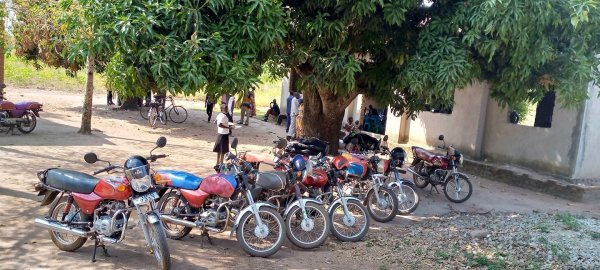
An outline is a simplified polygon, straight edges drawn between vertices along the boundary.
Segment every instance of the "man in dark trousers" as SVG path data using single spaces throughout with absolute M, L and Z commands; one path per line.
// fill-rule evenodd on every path
M 213 151 L 217 153 L 217 165 L 214 167 L 217 167 L 223 163 L 224 155 L 229 152 L 229 136 L 231 129 L 229 125 L 229 121 L 226 114 L 228 110 L 227 104 L 220 104 L 220 113 L 216 116 L 217 132 L 217 138 L 214 146 Z
M 273 116 L 278 117 L 280 113 L 280 109 L 276 101 L 276 99 L 272 99 L 274 100 L 270 103 L 270 107 L 264 117 L 263 121 L 268 121 L 268 117 L 271 115 L 275 115 Z
M 205 104 L 206 112 L 208 116 L 208 118 L 207 122 L 210 122 L 212 115 L 215 102 L 214 98 L 211 96 L 207 94 L 205 100 Z
M 286 133 L 289 132 L 290 125 L 291 121 L 291 111 L 292 101 L 294 97 L 294 92 L 292 91 L 290 91 L 290 95 L 288 97 L 286 101 L 286 109 L 287 119 Z

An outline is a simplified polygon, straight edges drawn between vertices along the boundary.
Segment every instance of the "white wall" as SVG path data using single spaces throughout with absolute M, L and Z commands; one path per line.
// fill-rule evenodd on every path
M 582 121 L 580 127 L 581 131 L 581 135 L 579 139 L 577 151 L 577 157 L 573 165 L 573 173 L 572 178 L 583 179 L 600 178 L 600 168 L 598 160 L 598 149 L 600 149 L 600 99 L 598 98 L 599 87 L 590 83 L 588 94 L 590 98 L 586 102 L 584 111 L 581 117 Z
M 564 176 L 571 176 L 570 164 L 576 153 L 572 146 L 574 139 L 577 135 L 576 129 L 579 111 L 572 111 L 561 109 L 559 104 L 555 104 L 551 128 L 541 128 L 508 123 L 508 109 L 502 109 L 495 101 L 489 99 L 483 150 L 485 157 L 493 160 L 506 162 L 521 166 L 528 167 Z
M 409 131 L 409 144 L 425 145 L 433 147 L 439 145 L 438 136 L 443 134 L 447 143 L 453 145 L 461 152 L 470 157 L 477 156 L 482 142 L 482 127 L 485 117 L 487 100 L 489 99 L 489 88 L 487 84 L 483 83 L 474 83 L 461 90 L 455 91 L 455 103 L 453 109 L 452 114 L 446 114 L 426 112 L 420 113 L 416 119 L 411 121 Z

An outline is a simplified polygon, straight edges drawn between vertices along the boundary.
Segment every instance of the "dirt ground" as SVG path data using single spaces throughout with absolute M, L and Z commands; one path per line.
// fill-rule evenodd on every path
M 188 109 L 189 117 L 185 123 L 161 125 L 152 130 L 137 112 L 113 110 L 105 105 L 105 96 L 103 92 L 94 97 L 93 136 L 77 135 L 81 116 L 82 94 L 31 89 L 8 89 L 6 96 L 11 101 L 35 100 L 44 103 L 44 111 L 35 131 L 27 135 L 0 134 L 0 269 L 70 269 L 74 268 L 147 269 L 154 267 L 154 258 L 146 251 L 141 230 L 134 228 L 122 244 L 108 247 L 111 258 L 100 254 L 96 263 L 90 262 L 93 245 L 89 243 L 76 252 L 62 252 L 55 247 L 45 230 L 34 226 L 33 219 L 45 215 L 48 207 L 40 207 L 32 185 L 37 182 L 36 171 L 52 167 L 61 167 L 89 172 L 98 169 L 100 165 L 88 165 L 83 160 L 83 155 L 92 150 L 102 159 L 120 163 L 132 154 L 147 154 L 159 136 L 165 136 L 168 140 L 167 146 L 155 153 L 164 153 L 171 156 L 154 164 L 154 168 L 185 170 L 200 175 L 210 174 L 215 163 L 215 154 L 211 152 L 216 133 L 214 124 L 206 121 L 205 111 Z M 200 249 L 200 237 L 186 238 L 180 241 L 168 240 L 174 269 L 351 269 L 378 269 L 378 264 L 353 256 L 336 248 L 345 245 L 332 237 L 322 247 L 312 250 L 300 250 L 287 243 L 278 253 L 266 259 L 248 257 L 241 249 L 234 238 L 227 233 L 212 235 L 215 246 L 206 245 Z M 419 191 L 422 199 L 417 211 L 409 216 L 399 216 L 392 222 L 385 224 L 373 222 L 369 234 L 404 226 L 417 226 L 423 220 L 458 212 L 474 213 L 501 212 L 512 212 L 526 214 L 537 212 L 547 213 L 566 212 L 599 218 L 600 212 L 597 206 L 576 203 L 473 176 L 474 191 L 471 199 L 462 204 L 453 204 L 446 200 L 442 194 L 430 193 L 428 189 Z M 234 135 L 239 139 L 239 150 L 265 151 L 277 136 L 284 136 L 284 127 L 252 118 L 250 125 L 234 131 Z M 190 103 L 181 102 L 187 108 L 192 107 Z

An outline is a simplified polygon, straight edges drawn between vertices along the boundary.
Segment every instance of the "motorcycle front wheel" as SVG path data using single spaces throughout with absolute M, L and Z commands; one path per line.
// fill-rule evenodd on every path
M 401 215 L 407 215 L 413 212 L 417 209 L 419 202 L 419 196 L 412 186 L 406 185 L 398 183 L 394 185 L 388 185 L 396 195 L 398 199 L 398 213 Z
M 349 213 L 346 216 L 342 203 L 337 203 L 331 206 L 330 213 L 330 217 L 332 225 L 331 230 L 333 235 L 340 240 L 346 242 L 356 242 L 362 240 L 368 231 L 370 226 L 370 220 L 368 216 L 366 207 L 355 200 L 348 200 L 346 204 Z
M 330 230 L 330 218 L 327 212 L 323 206 L 312 202 L 307 202 L 305 205 L 306 213 L 309 220 L 304 220 L 301 207 L 297 206 L 292 207 L 286 218 L 286 227 L 288 239 L 295 245 L 301 248 L 308 249 L 314 248 L 319 246 L 326 240 Z
M 444 193 L 447 199 L 455 203 L 461 203 L 469 199 L 472 194 L 472 184 L 466 176 L 460 174 L 456 174 L 449 177 L 444 184 Z
M 261 207 L 259 210 L 259 216 L 264 227 L 259 229 L 255 214 L 250 211 L 244 214 L 240 220 L 236 232 L 236 237 L 243 250 L 252 256 L 259 257 L 267 257 L 277 252 L 283 244 L 285 237 L 284 221 L 280 214 L 275 210 L 269 207 Z
M 20 117 L 28 122 L 18 124 L 17 128 L 21 133 L 26 134 L 32 132 L 35 128 L 37 123 L 37 119 L 34 113 L 30 111 L 27 111 Z
M 390 221 L 394 219 L 398 210 L 398 199 L 393 191 L 385 186 L 381 186 L 377 192 L 379 199 L 378 201 L 374 189 L 371 189 L 368 193 L 365 202 L 369 213 L 373 219 L 379 222 L 385 223 Z
M 147 227 L 151 243 L 150 244 L 154 255 L 158 263 L 159 269 L 170 269 L 171 265 L 170 251 L 167 244 L 167 240 L 164 229 L 160 221 L 155 223 L 148 223 Z

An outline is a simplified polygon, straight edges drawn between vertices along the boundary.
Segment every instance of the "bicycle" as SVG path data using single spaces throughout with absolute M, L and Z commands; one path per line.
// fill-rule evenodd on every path
M 188 116 L 187 110 L 183 107 L 175 104 L 172 96 L 167 97 L 166 99 L 155 96 L 156 102 L 147 103 L 147 105 L 140 108 L 140 113 L 143 119 L 149 120 L 151 112 L 152 107 L 157 105 L 156 116 L 161 116 L 160 119 L 163 124 L 166 124 L 167 118 L 167 109 L 168 111 L 168 119 L 175 123 L 182 123 L 186 121 Z M 165 108 L 165 100 L 168 98 L 171 104 Z M 152 121 L 151 122 L 151 126 L 153 126 Z M 156 119 L 153 120 L 156 122 Z

